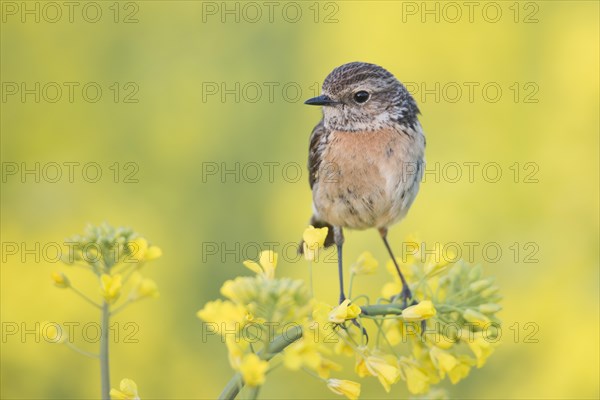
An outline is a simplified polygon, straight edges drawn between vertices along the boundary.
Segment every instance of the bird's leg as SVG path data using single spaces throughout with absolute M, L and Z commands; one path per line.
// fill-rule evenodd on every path
M 343 277 L 342 247 L 344 242 L 343 231 L 341 227 L 334 227 L 334 241 L 336 245 L 337 249 L 338 259 L 338 267 L 339 283 L 340 291 L 339 302 L 340 304 L 347 299 L 344 292 Z M 355 318 L 351 320 L 352 324 L 356 326 L 360 329 L 362 334 L 366 336 L 368 343 L 368 335 L 365 328 L 361 326 Z
M 334 241 L 336 245 L 337 249 L 338 261 L 338 266 L 339 284 L 340 292 L 339 303 L 341 304 L 346 298 L 344 293 L 343 276 L 342 250 L 342 247 L 344 242 L 344 238 L 342 228 L 337 226 L 333 228 L 334 232 Z
M 387 228 L 380 228 L 379 231 L 384 243 L 391 258 L 399 276 L 402 283 L 402 290 L 400 294 L 402 301 L 403 307 L 406 307 L 408 299 L 412 298 L 412 294 L 408 285 L 402 273 L 395 257 L 389 244 L 387 240 Z

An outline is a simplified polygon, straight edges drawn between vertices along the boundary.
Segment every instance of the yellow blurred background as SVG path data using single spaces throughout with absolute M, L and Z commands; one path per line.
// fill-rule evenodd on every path
M 326 75 L 337 65 L 358 60 L 381 64 L 408 85 L 420 105 L 427 142 L 428 174 L 408 218 L 391 230 L 390 239 L 397 250 L 405 236 L 415 233 L 431 247 L 456 242 L 466 258 L 467 243 L 476 242 L 473 260 L 498 279 L 504 298 L 502 344 L 486 365 L 457 385 L 444 384 L 452 398 L 599 398 L 599 76 L 599 3 L 594 1 L 479 2 L 470 7 L 462 3 L 377 1 L 264 3 L 159 1 L 77 3 L 72 12 L 59 2 L 61 17 L 46 2 L 2 2 L 1 38 L 2 241 L 1 294 L 1 397 L 9 399 L 97 398 L 100 392 L 98 363 L 58 346 L 36 341 L 32 331 L 37 321 L 76 322 L 79 337 L 85 324 L 99 321 L 98 313 L 70 292 L 54 289 L 48 276 L 55 270 L 63 271 L 85 291 L 96 297 L 94 280 L 81 271 L 52 262 L 35 250 L 82 231 L 87 222 L 130 226 L 163 249 L 164 255 L 144 271 L 159 284 L 161 298 L 135 304 L 114 319 L 119 342 L 110 346 L 112 387 L 124 376 L 137 381 L 142 398 L 215 398 L 232 374 L 224 346 L 216 336 L 203 340 L 201 321 L 194 314 L 204 303 L 219 296 L 219 286 L 227 279 L 247 272 L 240 262 L 273 243 L 277 252 L 299 239 L 310 215 L 310 195 L 305 168 L 309 135 L 321 112 L 301 103 L 315 94 Z M 317 380 L 280 369 L 270 375 L 261 395 L 265 398 L 336 398 Z M 383 264 L 388 257 L 375 231 L 346 233 L 345 260 L 352 261 L 361 251 L 370 250 Z M 316 295 L 331 304 L 337 300 L 335 263 L 324 261 L 315 267 Z M 306 279 L 306 262 L 293 258 L 289 245 L 276 273 Z M 363 398 L 395 398 L 409 396 L 402 382 L 387 396 L 375 380 L 363 380 Z M 354 292 L 375 295 L 388 274 L 381 268 L 377 275 L 358 281 Z M 135 343 L 124 340 L 128 321 L 136 324 Z M 82 348 L 96 352 L 97 345 L 78 338 Z M 23 169 L 34 169 L 39 162 L 39 183 L 34 172 L 22 176 Z M 62 177 L 55 183 L 55 163 L 61 166 Z M 72 183 L 65 163 L 75 163 Z M 20 246 L 16 254 L 6 251 L 10 243 Z M 341 377 L 353 376 L 350 363 Z M 98 86 L 103 93 L 94 103 Z M 98 168 L 103 175 L 93 183 Z

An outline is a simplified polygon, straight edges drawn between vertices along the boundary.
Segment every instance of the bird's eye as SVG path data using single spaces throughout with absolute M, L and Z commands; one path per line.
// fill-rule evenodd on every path
M 370 96 L 368 92 L 364 91 L 359 91 L 354 94 L 354 100 L 358 103 L 364 103 L 368 100 Z

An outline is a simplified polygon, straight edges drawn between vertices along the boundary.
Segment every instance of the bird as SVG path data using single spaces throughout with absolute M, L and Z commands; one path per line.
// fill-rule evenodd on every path
M 324 243 L 325 248 L 335 244 L 337 252 L 340 298 L 340 304 L 346 299 L 343 280 L 343 259 L 344 229 L 358 230 L 377 229 L 390 256 L 402 283 L 402 290 L 394 299 L 400 298 L 405 308 L 409 299 L 414 303 L 410 289 L 394 255 L 387 238 L 388 228 L 404 218 L 416 198 L 424 172 L 426 140 L 418 118 L 420 111 L 416 102 L 404 85 L 389 71 L 378 65 L 362 62 L 350 62 L 336 68 L 324 79 L 320 95 L 306 100 L 304 104 L 322 107 L 322 117 L 310 134 L 308 164 L 309 182 L 312 193 L 312 216 L 309 223 L 316 228 L 328 227 L 328 233 Z

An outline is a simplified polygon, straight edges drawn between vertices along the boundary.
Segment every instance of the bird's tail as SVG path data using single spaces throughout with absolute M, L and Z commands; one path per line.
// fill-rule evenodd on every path
M 328 232 L 324 244 L 325 248 L 332 246 L 334 243 L 334 237 L 333 226 L 319 219 L 313 215 L 310 221 L 310 225 L 316 228 L 321 228 L 328 227 Z M 298 247 L 298 254 L 303 254 L 303 242 L 305 241 L 301 240 Z

